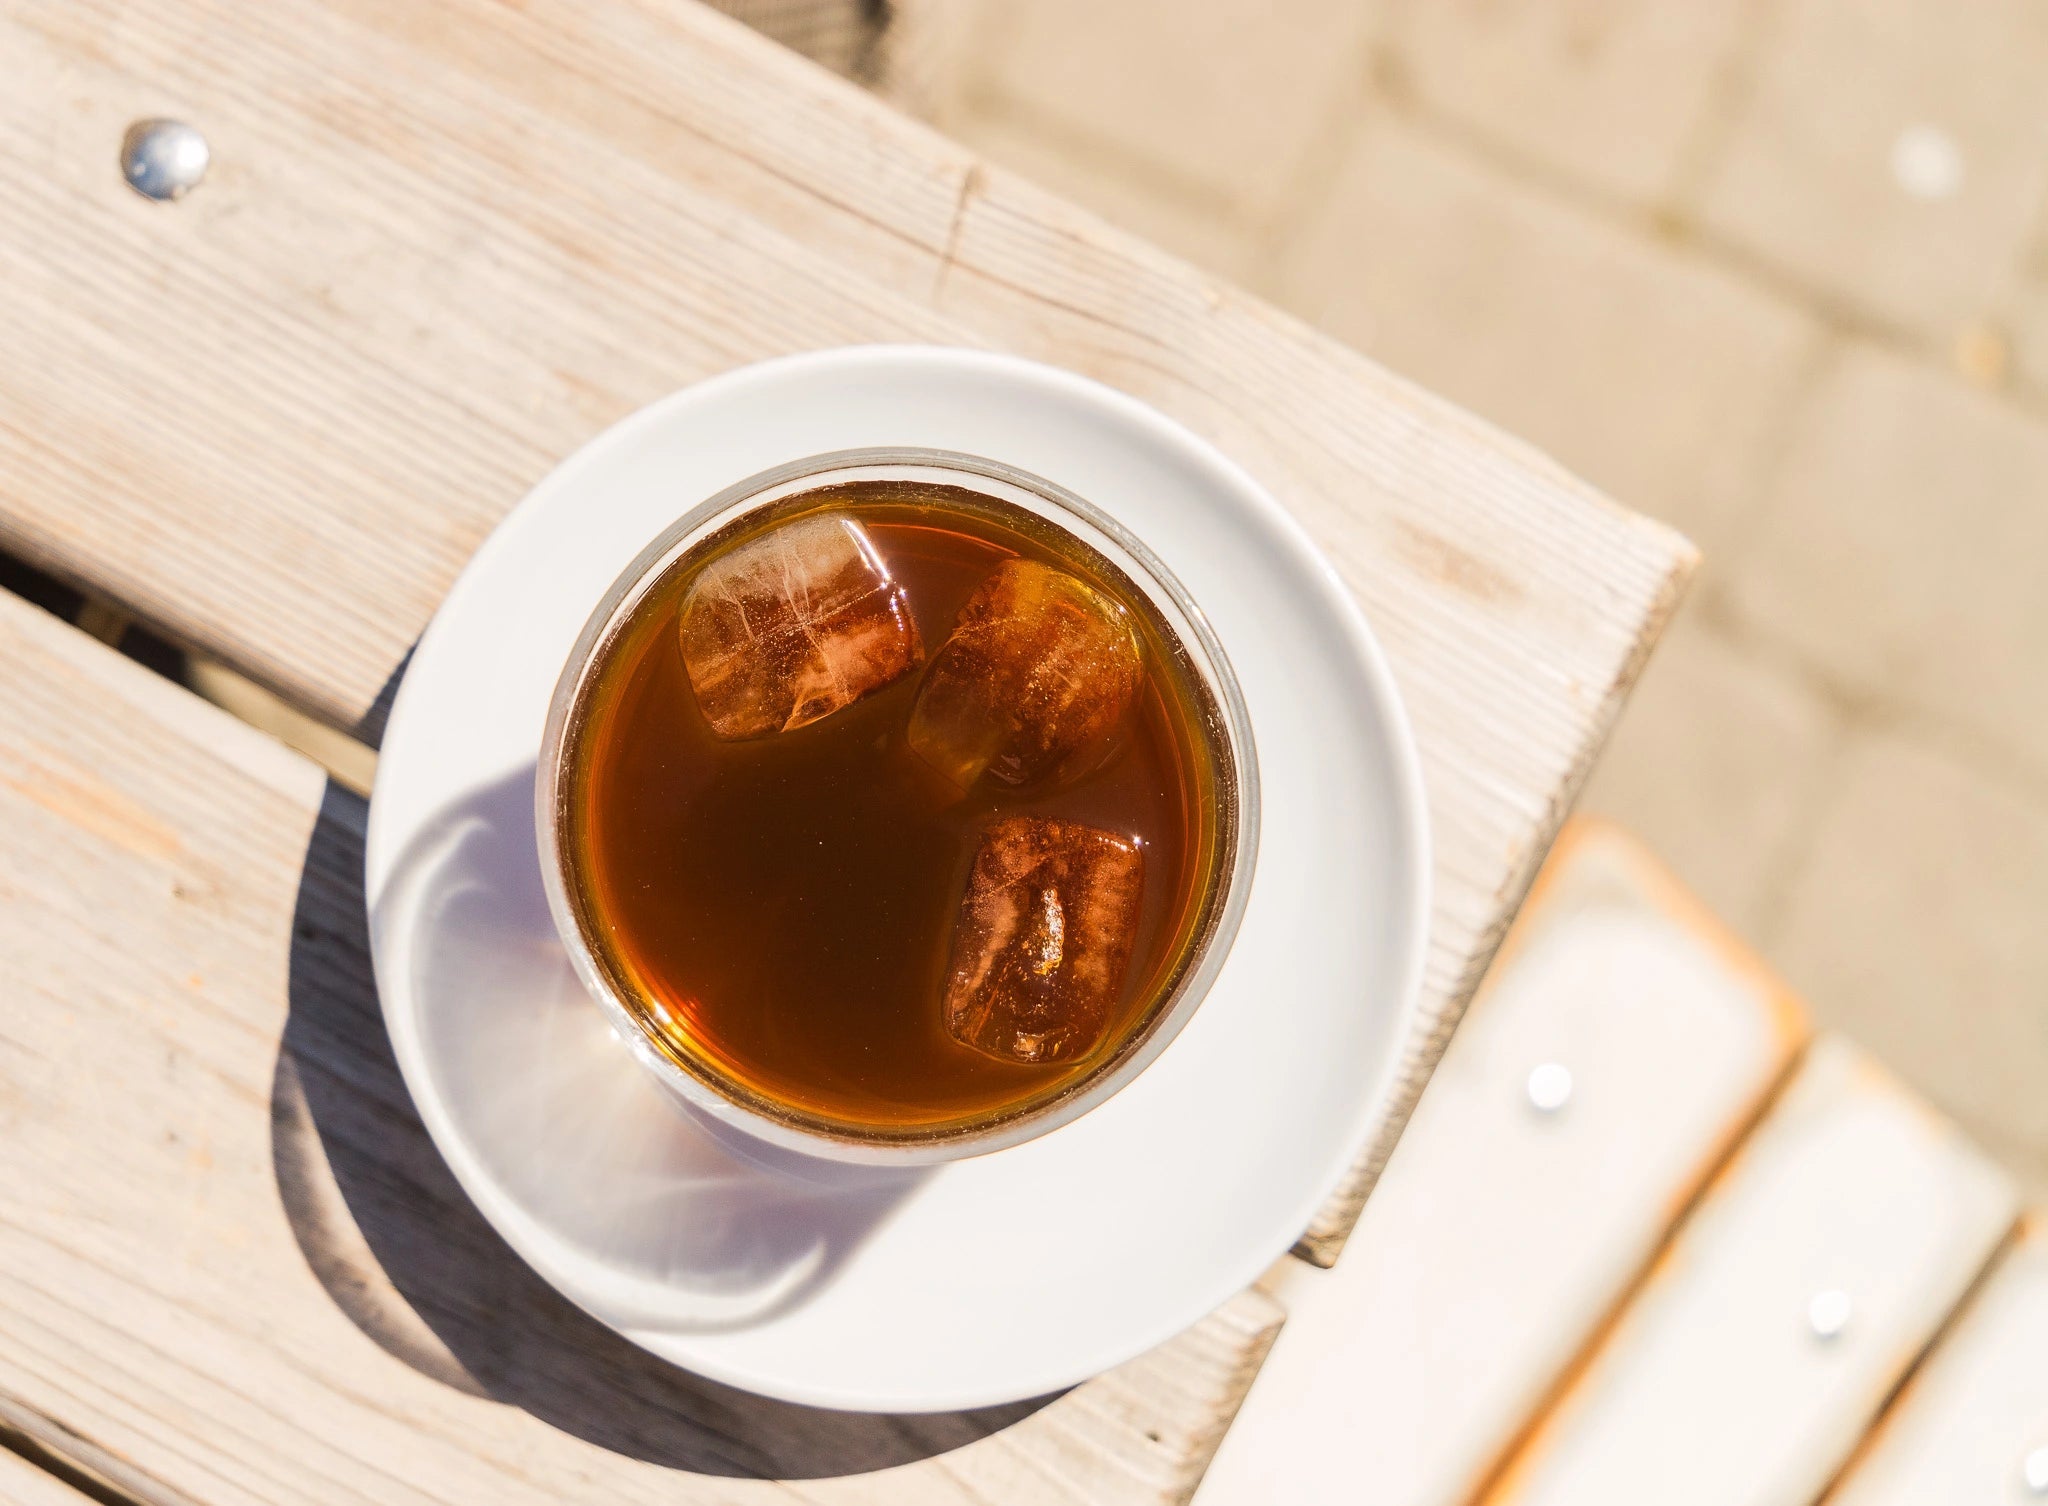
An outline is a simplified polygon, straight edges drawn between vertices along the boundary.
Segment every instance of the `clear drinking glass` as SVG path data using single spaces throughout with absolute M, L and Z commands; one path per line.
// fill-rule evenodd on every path
M 992 1151 L 1042 1135 L 1103 1102 L 1142 1072 L 1185 1026 L 1222 968 L 1248 899 L 1258 843 L 1259 799 L 1256 761 L 1249 717 L 1226 656 L 1200 609 L 1150 549 L 1094 506 L 1048 481 L 993 461 L 953 452 L 902 448 L 835 452 L 796 461 L 738 483 L 678 519 L 630 564 L 600 601 L 572 650 L 553 695 L 538 765 L 535 798 L 542 875 L 552 916 L 576 973 L 636 1057 L 673 1094 L 690 1107 L 770 1145 L 839 1161 L 899 1165 L 929 1164 Z M 742 515 L 818 488 L 869 480 L 959 487 L 1018 506 L 1067 530 L 1115 565 L 1146 597 L 1177 639 L 1211 706 L 1209 735 L 1218 762 L 1218 883 L 1204 915 L 1201 932 L 1170 990 L 1142 1025 L 1057 1096 L 1025 1111 L 933 1131 L 864 1133 L 835 1123 L 806 1122 L 802 1113 L 769 1116 L 746 1102 L 710 1066 L 688 1067 L 655 1044 L 645 1009 L 634 1007 L 599 960 L 578 900 L 566 834 L 570 736 L 603 651 L 646 593 L 683 554 Z

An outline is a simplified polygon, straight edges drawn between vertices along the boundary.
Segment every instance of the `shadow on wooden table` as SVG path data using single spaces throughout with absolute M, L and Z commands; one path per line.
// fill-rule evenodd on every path
M 623 1339 L 557 1294 L 504 1243 L 467 1198 L 425 1132 L 396 1065 L 372 982 L 363 891 L 363 804 L 331 786 L 307 852 L 295 913 L 290 972 L 290 1006 L 273 1087 L 273 1157 L 281 1194 L 304 1256 L 338 1306 L 384 1349 L 440 1382 L 516 1406 L 593 1444 L 660 1465 L 711 1475 L 811 1479 L 871 1471 L 913 1461 L 972 1442 L 1030 1415 L 1044 1400 L 958 1413 L 904 1417 L 833 1412 L 766 1400 L 680 1371 Z

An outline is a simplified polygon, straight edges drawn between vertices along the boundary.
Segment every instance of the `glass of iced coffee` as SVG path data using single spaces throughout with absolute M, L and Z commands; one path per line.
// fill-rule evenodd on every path
M 848 1161 L 919 1163 L 984 1152 L 1038 1135 L 1104 1101 L 1167 1046 L 1219 972 L 1247 896 L 1257 840 L 1257 778 L 1248 718 L 1230 669 L 1199 611 L 1145 545 L 1077 496 L 996 463 L 956 454 L 899 450 L 823 455 L 747 481 L 684 516 L 628 568 L 594 614 L 567 663 L 551 707 L 536 787 L 542 865 L 553 914 L 579 975 L 647 1066 L 686 1103 L 769 1143 Z

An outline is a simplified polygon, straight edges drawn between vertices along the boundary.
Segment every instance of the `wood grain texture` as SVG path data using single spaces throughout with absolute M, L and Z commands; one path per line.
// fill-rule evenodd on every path
M 1839 1488 L 1827 1498 L 1830 1506 L 1984 1506 L 1988 1503 L 2019 1503 L 2042 1498 L 2026 1486 L 2025 1464 L 2036 1451 L 2048 1451 L 2048 1214 L 2035 1212 L 1961 1316 L 1892 1405 Z
M 1629 837 L 1581 820 L 1561 837 L 1491 976 L 1447 1052 L 1335 1271 L 1293 1263 L 1268 1280 L 1291 1317 L 1197 1495 L 1198 1506 L 1249 1506 L 1319 1499 L 1339 1480 L 1367 1482 L 1375 1506 L 1464 1506 L 1630 1290 L 1690 1200 L 1751 1122 L 1807 1037 L 1803 1013 L 1765 968 L 1724 936 Z M 1541 1063 L 1561 1063 L 1572 1075 L 1571 1098 L 1551 1115 L 1531 1107 L 1528 1074 Z
M 685 1375 L 638 1351 L 555 1296 L 498 1239 L 462 1195 L 419 1124 L 388 1050 L 364 952 L 360 800 L 330 788 L 312 764 L 29 606 L 0 594 L 0 973 L 0 1114 L 8 1168 L 0 1183 L 0 1420 L 150 1502 L 240 1503 L 847 1502 L 1176 1502 L 1187 1498 L 1279 1325 L 1272 1300 L 1249 1292 L 1162 1349 L 1049 1402 L 938 1417 L 862 1417 L 776 1404 Z
M 1896 1386 L 1958 1306 L 2014 1223 L 2017 1196 L 2008 1178 L 1955 1130 L 1844 1040 L 1830 1036 L 1817 1042 L 1784 1092 L 1660 1257 L 1651 1277 L 1483 1499 L 1487 1506 L 1784 1506 L 1811 1506 L 1839 1471 Z M 1847 1294 L 1846 1320 L 1831 1337 L 1814 1333 L 1809 1304 L 1824 1291 Z
M 1076 368 L 1146 398 L 1221 445 L 1301 518 L 1360 597 L 1392 658 L 1423 756 L 1437 843 L 1437 905 L 1423 1008 L 1389 1109 L 1304 1240 L 1312 1257 L 1332 1259 L 1690 568 L 1691 550 L 1664 528 L 1614 509 L 1544 459 L 1249 297 L 1219 285 L 966 152 L 728 20 L 682 0 L 280 0 L 229 8 L 192 0 L 0 0 L 0 312 L 13 356 L 0 369 L 0 537 L 339 725 L 376 736 L 382 692 L 476 542 L 553 462 L 606 423 L 685 382 L 767 355 L 852 341 L 915 340 L 1000 346 Z M 145 202 L 120 183 L 112 154 L 128 120 L 176 113 L 208 133 L 216 164 L 203 188 L 175 207 Z

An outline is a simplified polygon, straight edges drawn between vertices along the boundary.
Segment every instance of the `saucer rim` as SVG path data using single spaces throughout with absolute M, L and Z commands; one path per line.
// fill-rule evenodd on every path
M 398 1007 L 377 903 L 399 840 L 376 795 L 397 779 L 396 761 L 381 758 L 366 827 L 365 884 L 380 1005 L 409 1092 L 441 1155 L 470 1199 L 519 1255 L 565 1298 L 629 1340 L 692 1373 L 767 1397 L 836 1410 L 920 1413 L 997 1405 L 1060 1391 L 1154 1348 L 1244 1290 L 1298 1239 L 1366 1146 L 1404 1074 L 1421 1019 L 1421 989 L 1433 916 L 1433 851 L 1428 804 L 1410 718 L 1383 649 L 1356 597 L 1298 520 L 1238 464 L 1200 436 L 1135 397 L 1077 373 L 1007 353 L 944 345 L 880 344 L 822 348 L 744 365 L 676 390 L 627 415 L 580 446 L 538 481 L 474 550 L 413 650 L 424 659 L 491 567 L 492 544 L 538 497 L 575 486 L 579 474 L 700 402 L 745 395 L 745 388 L 822 375 L 858 382 L 881 366 L 927 367 L 945 374 L 966 370 L 1040 386 L 1105 415 L 1210 477 L 1214 495 L 1244 510 L 1267 540 L 1285 552 L 1291 576 L 1320 581 L 1342 631 L 1344 653 L 1370 688 L 1391 780 L 1383 794 L 1403 860 L 1389 866 L 1388 909 L 1408 909 L 1391 995 L 1385 1058 L 1358 1094 L 1344 1136 L 1335 1136 L 1294 1212 L 1285 1242 L 1243 1241 L 1247 1254 L 1199 1284 L 1212 1295 L 1168 1319 L 1118 1332 L 1114 1343 L 1075 1344 L 1061 1363 L 980 1387 L 918 1392 L 819 1386 L 689 1351 L 688 1335 L 623 1326 L 582 1294 L 563 1265 L 539 1250 L 549 1238 L 519 1204 L 479 1165 L 421 1060 L 417 1028 Z M 402 746 L 418 678 L 402 678 L 384 729 L 387 747 Z M 1029 463 L 993 454 L 992 461 L 1036 471 Z

